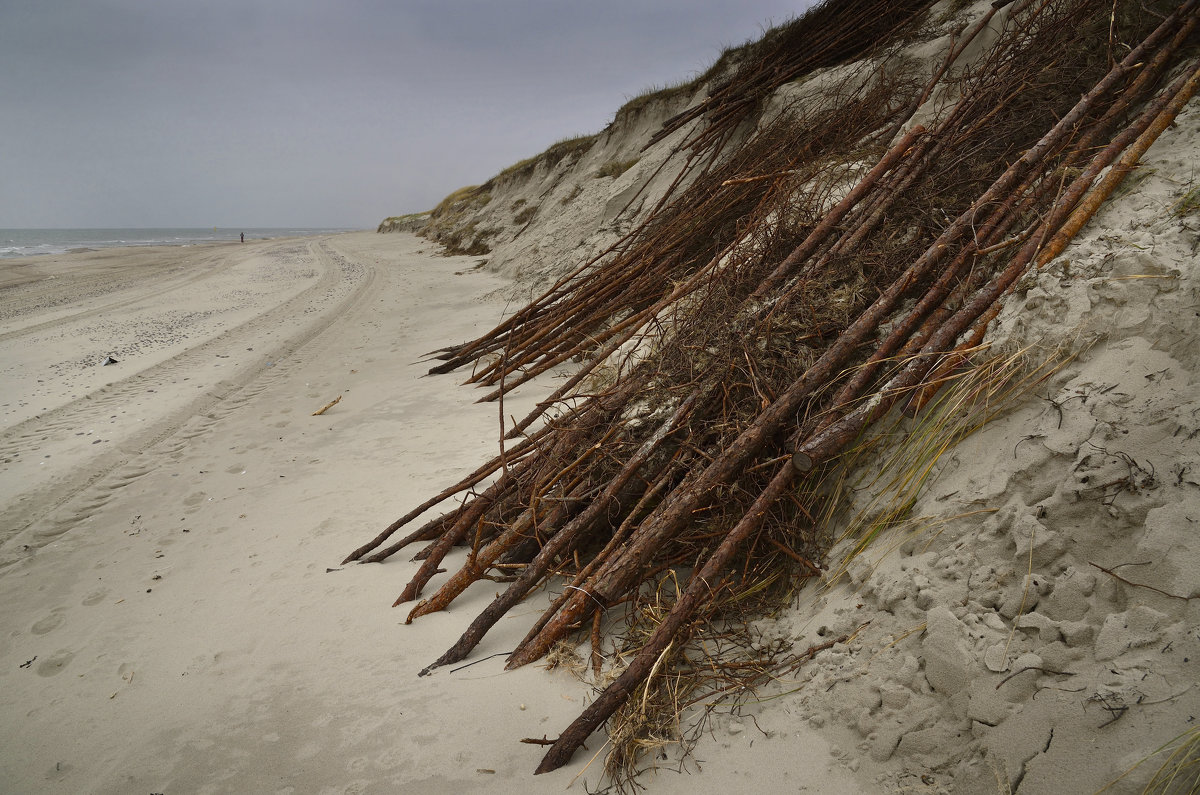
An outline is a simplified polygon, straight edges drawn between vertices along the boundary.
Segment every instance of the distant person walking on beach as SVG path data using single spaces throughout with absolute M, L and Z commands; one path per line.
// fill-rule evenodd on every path
M 244 232 L 242 232 L 240 238 L 241 236 L 241 242 L 244 243 L 245 237 Z

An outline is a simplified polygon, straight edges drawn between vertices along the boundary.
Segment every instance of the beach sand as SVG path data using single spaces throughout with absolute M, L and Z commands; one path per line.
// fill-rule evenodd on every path
M 403 513 L 496 453 L 498 414 L 455 376 L 424 378 L 418 359 L 432 349 L 476 336 L 497 321 L 505 307 L 490 296 L 506 284 L 468 257 L 447 258 L 413 235 L 353 234 L 183 248 L 123 249 L 0 262 L 0 601 L 0 790 L 7 792 L 183 793 L 316 792 L 557 792 L 599 783 L 601 759 L 576 778 L 603 740 L 554 775 L 531 776 L 544 749 L 518 740 L 556 736 L 585 705 L 593 690 L 567 673 L 534 666 L 506 673 L 498 655 L 467 668 L 415 675 L 453 642 L 498 586 L 475 588 L 448 611 L 404 626 L 405 609 L 389 607 L 416 566 L 404 554 L 383 565 L 340 566 L 344 556 Z M 859 785 L 814 733 L 789 746 L 786 763 L 753 730 L 703 750 L 704 788 L 805 780 L 827 792 L 855 792 Z M 540 600 L 499 623 L 470 661 L 508 651 L 519 638 Z M 664 770 L 646 780 L 656 792 L 694 791 L 697 778 Z M 522 416 L 553 379 L 506 400 L 506 413 Z M 320 417 L 312 414 L 340 395 L 341 400 Z

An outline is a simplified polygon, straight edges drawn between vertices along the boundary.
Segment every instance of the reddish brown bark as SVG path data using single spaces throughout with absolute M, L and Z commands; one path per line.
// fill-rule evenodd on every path
M 864 427 L 889 411 L 896 401 L 916 388 L 965 329 L 979 318 L 1019 278 L 1038 255 L 1042 240 L 1054 235 L 1039 261 L 1047 262 L 1059 253 L 1121 180 L 1149 145 L 1174 118 L 1194 93 L 1200 76 L 1200 67 L 1194 66 L 1146 108 L 1136 121 L 1115 137 L 1063 194 L 1043 226 L 1044 232 L 1033 237 L 1003 271 L 946 322 L 931 338 L 922 351 L 877 393 L 877 397 L 806 441 L 796 450 L 794 464 L 802 472 L 829 458 L 859 434 Z M 1082 200 L 1100 173 L 1114 162 L 1128 147 L 1129 151 L 1122 161 L 1123 166 L 1114 167 L 1102 184 L 1081 204 Z
M 688 399 L 681 403 L 629 460 L 619 474 L 589 506 L 549 540 L 516 580 L 477 617 L 454 645 L 426 670 L 462 660 L 480 641 L 486 633 L 511 607 L 517 603 L 540 581 L 556 558 L 567 551 L 581 533 L 592 527 L 610 507 L 625 486 L 659 448 L 664 440 L 681 424 L 691 411 L 695 400 Z
M 564 731 L 546 754 L 535 772 L 539 774 L 554 770 L 566 764 L 591 733 L 610 717 L 649 674 L 659 657 L 691 619 L 702 602 L 711 596 L 713 586 L 739 547 L 749 536 L 760 528 L 770 509 L 790 488 L 795 476 L 795 470 L 785 463 L 736 526 L 727 534 L 722 542 L 697 573 L 693 574 L 685 591 L 628 668 Z

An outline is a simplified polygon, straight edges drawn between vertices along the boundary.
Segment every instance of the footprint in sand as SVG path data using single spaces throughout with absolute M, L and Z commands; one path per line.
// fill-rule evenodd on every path
M 81 603 L 84 606 L 93 606 L 99 603 L 107 596 L 109 592 L 107 589 L 103 588 L 96 590 L 86 596 Z
M 183 504 L 188 507 L 192 507 L 200 505 L 208 496 L 205 492 L 199 491 L 190 495 L 183 500 Z
M 43 635 L 52 631 L 62 624 L 65 618 L 64 614 L 65 608 L 56 608 L 48 615 L 34 623 L 31 628 L 31 632 L 35 635 Z
M 65 778 L 74 768 L 70 765 L 62 761 L 54 763 L 56 764 L 48 770 L 46 774 L 47 779 L 56 781 Z
M 47 659 L 39 664 L 36 670 L 39 676 L 46 677 L 54 676 L 62 672 L 73 659 L 75 653 L 68 650 L 60 650 L 52 657 Z

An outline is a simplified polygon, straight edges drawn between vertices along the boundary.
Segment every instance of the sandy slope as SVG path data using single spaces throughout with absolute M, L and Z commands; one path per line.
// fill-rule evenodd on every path
M 479 333 L 504 307 L 478 298 L 503 284 L 468 260 L 421 254 L 430 245 L 411 236 L 366 234 L 180 249 L 114 251 L 2 263 L 0 369 L 4 378 L 0 523 L 0 790 L 7 792 L 361 792 L 562 791 L 588 761 L 536 780 L 530 775 L 543 749 L 516 740 L 555 734 L 579 712 L 590 689 L 566 674 L 534 667 L 501 674 L 501 658 L 419 679 L 415 674 L 455 639 L 492 591 L 484 587 L 448 613 L 401 627 L 404 613 L 388 607 L 414 567 L 406 561 L 340 568 L 342 557 L 388 522 L 493 453 L 497 407 L 472 405 L 477 394 L 448 378 L 421 378 L 420 353 Z M 858 789 L 815 736 L 790 753 L 793 765 L 772 765 L 751 733 L 706 751 L 706 786 L 728 787 L 767 768 L 781 782 L 803 776 L 829 793 Z M 524 631 L 525 610 L 498 626 L 473 659 L 508 649 Z M 692 790 L 695 777 L 663 773 L 654 778 L 656 792 Z M 343 400 L 320 418 L 310 414 L 340 394 Z M 598 782 L 598 763 L 578 781 Z M 505 403 L 521 415 L 523 398 Z M 99 365 L 111 353 L 120 363 Z
M 849 567 L 848 575 L 802 594 L 795 609 L 761 625 L 766 637 L 781 637 L 801 648 L 857 630 L 852 640 L 817 657 L 780 690 L 796 690 L 789 700 L 769 703 L 756 715 L 759 725 L 777 732 L 815 724 L 846 764 L 873 779 L 868 791 L 940 793 L 1140 793 L 1169 755 L 1153 753 L 1197 726 L 1200 651 L 1200 376 L 1200 219 L 1193 206 L 1200 165 L 1200 105 L 1193 101 L 1065 253 L 1018 283 L 988 340 L 997 356 L 1027 348 L 1035 360 L 1063 351 L 1075 357 L 1000 417 L 949 450 L 938 460 L 904 523 L 877 541 Z M 857 504 L 864 509 L 894 473 L 878 476 L 882 455 L 864 465 Z M 1195 757 L 1191 769 L 1172 792 L 1196 791 Z M 835 562 L 852 541 L 830 554 Z

